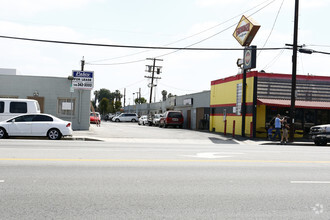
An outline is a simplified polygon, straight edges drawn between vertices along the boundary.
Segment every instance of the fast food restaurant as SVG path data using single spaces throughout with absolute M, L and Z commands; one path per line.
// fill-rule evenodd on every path
M 291 74 L 282 74 L 251 71 L 246 74 L 246 102 L 245 135 L 248 137 L 266 137 L 266 131 L 272 118 L 279 113 L 282 116 L 290 116 L 291 80 Z M 321 124 L 330 124 L 330 77 L 323 76 L 303 75 L 297 75 L 296 80 L 295 124 L 295 138 L 307 137 L 311 126 Z M 210 131 L 212 131 L 229 134 L 242 135 L 242 117 L 241 113 L 242 99 L 242 84 L 243 74 L 236 75 L 212 81 L 211 83 L 210 104 L 211 109 L 210 120 Z

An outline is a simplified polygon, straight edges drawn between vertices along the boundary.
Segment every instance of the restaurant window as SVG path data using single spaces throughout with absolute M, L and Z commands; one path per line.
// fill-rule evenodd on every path
M 329 122 L 328 114 L 328 110 L 317 110 L 317 120 L 316 124 L 319 125 L 324 124 L 328 124 Z
M 305 111 L 305 115 L 304 120 L 305 118 L 305 123 L 315 123 L 315 110 L 311 110 L 307 109 Z

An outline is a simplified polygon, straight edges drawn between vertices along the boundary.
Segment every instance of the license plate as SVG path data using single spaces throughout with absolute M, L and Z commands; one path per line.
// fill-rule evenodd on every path
M 172 118 L 172 121 L 178 121 L 178 119 L 176 118 Z

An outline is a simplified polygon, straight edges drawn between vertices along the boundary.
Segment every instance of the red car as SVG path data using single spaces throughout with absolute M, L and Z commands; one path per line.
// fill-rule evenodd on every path
M 163 117 L 160 118 L 159 125 L 161 127 L 165 127 L 165 128 L 169 126 L 177 126 L 182 129 L 184 120 L 182 113 L 179 111 L 168 111 L 164 113 Z
M 95 113 L 91 112 L 90 115 L 90 123 L 93 124 L 91 123 L 96 124 L 100 124 L 101 122 L 101 118 L 100 113 L 96 112 Z

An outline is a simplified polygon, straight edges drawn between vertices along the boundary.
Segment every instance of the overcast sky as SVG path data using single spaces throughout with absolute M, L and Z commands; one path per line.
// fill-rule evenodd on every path
M 194 47 L 225 48 L 242 48 L 232 35 L 242 15 L 250 16 L 262 26 L 252 43 L 259 48 L 282 47 L 293 41 L 294 0 L 166 0 L 64 0 L 51 1 L 39 0 L 0 0 L 0 35 L 53 40 L 120 45 L 186 47 L 195 43 Z M 238 74 L 236 61 L 243 56 L 243 51 L 184 51 L 133 49 L 68 45 L 12 40 L 0 38 L 0 68 L 15 68 L 23 75 L 54 76 L 66 77 L 72 74 L 72 70 L 79 70 L 82 57 L 86 60 L 85 70 L 95 71 L 95 89 L 107 88 L 111 91 L 119 90 L 123 93 L 126 87 L 127 102 L 132 102 L 133 94 L 141 88 L 143 97 L 149 100 L 148 80 L 143 77 L 149 74 L 145 72 L 145 65 L 151 65 L 152 61 L 145 59 L 157 57 L 164 60 L 155 63 L 164 67 L 156 88 L 156 101 L 161 100 L 161 90 L 166 90 L 170 93 L 180 95 L 209 90 L 211 81 Z M 307 48 L 321 51 L 330 52 L 328 20 L 327 16 L 330 10 L 330 0 L 300 0 L 299 27 L 299 44 L 305 44 Z M 292 68 L 292 50 L 275 50 L 258 53 L 257 66 L 256 70 L 265 70 L 266 72 L 291 74 Z M 329 75 L 330 55 L 314 54 L 298 54 L 298 74 Z

